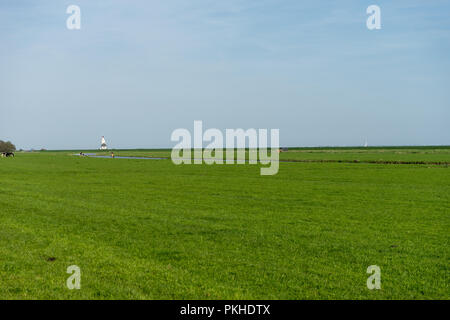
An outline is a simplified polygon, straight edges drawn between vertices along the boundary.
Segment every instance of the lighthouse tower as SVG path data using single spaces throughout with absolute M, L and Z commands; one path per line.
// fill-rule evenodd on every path
M 105 136 L 102 136 L 101 141 L 101 145 L 100 150 L 105 150 L 109 149 L 107 147 L 106 141 L 104 137 Z

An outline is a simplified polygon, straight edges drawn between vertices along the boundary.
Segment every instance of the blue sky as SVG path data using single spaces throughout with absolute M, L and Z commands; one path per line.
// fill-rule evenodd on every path
M 450 145 L 450 1 L 374 1 L 236 1 L 170 1 L 107 1 L 91 0 L 43 1 L 1 0 L 0 8 L 0 139 L 13 141 L 18 148 L 77 149 L 99 148 L 101 135 L 105 136 L 110 146 L 118 148 L 153 147 L 171 147 L 170 134 L 177 128 L 193 129 L 193 120 L 203 120 L 204 128 L 280 128 L 280 144 L 290 146 L 337 146 L 362 145 L 367 138 L 370 145 Z M 371 31 L 366 28 L 366 9 L 371 3 L 381 6 L 382 29 Z M 81 7 L 81 30 L 68 30 L 66 9 L 71 3 Z

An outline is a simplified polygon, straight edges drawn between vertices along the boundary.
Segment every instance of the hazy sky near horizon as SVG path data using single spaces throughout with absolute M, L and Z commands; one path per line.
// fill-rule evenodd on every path
M 280 129 L 280 144 L 288 146 L 336 146 L 361 145 L 367 140 L 370 145 L 450 145 L 450 2 L 437 0 L 355 1 L 195 0 L 139 1 L 99 0 L 41 1 L 1 0 L 0 8 L 0 140 L 11 140 L 18 148 L 77 149 L 99 148 L 101 136 L 105 136 L 110 147 L 119 148 L 174 147 L 169 137 L 174 129 L 183 128 L 193 131 L 193 120 L 202 120 L 205 128 L 276 128 Z M 370 31 L 366 26 L 366 8 L 373 4 L 380 5 L 382 29 Z M 81 30 L 68 30 L 66 9 L 71 3 L 81 7 Z

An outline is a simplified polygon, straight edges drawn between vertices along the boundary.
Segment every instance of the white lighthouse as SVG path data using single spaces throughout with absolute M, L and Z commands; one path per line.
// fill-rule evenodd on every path
M 107 147 L 106 141 L 104 137 L 105 136 L 102 136 L 101 141 L 101 145 L 100 150 L 105 150 L 109 149 Z

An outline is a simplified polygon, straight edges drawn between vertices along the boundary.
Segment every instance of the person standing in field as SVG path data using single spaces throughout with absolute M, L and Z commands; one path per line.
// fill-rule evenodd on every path
M 111 157 L 114 158 L 115 157 L 113 152 L 111 152 Z

